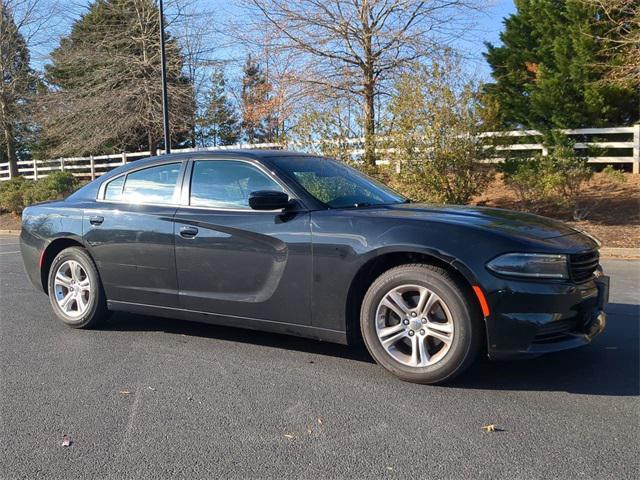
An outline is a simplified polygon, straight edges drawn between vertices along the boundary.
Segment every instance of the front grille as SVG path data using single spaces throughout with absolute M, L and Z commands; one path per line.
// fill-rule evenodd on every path
M 570 255 L 570 271 L 571 277 L 574 282 L 579 283 L 586 281 L 592 278 L 599 264 L 599 255 L 598 251 L 591 251 L 589 252 Z

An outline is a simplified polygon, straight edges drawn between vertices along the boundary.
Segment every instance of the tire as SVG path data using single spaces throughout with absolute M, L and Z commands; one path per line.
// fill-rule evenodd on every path
M 426 264 L 411 264 L 392 268 L 376 279 L 368 290 L 363 300 L 360 320 L 363 339 L 369 352 L 376 362 L 402 380 L 422 384 L 438 384 L 452 379 L 471 366 L 479 351 L 482 337 L 481 314 L 477 306 L 471 302 L 463 287 L 444 269 Z
M 64 324 L 73 328 L 94 328 L 107 318 L 108 313 L 104 291 L 95 264 L 84 248 L 76 247 L 70 247 L 60 252 L 52 262 L 48 277 L 49 300 L 56 315 Z

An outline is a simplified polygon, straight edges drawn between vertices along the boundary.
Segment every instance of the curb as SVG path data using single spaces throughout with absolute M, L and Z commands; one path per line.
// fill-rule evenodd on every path
M 600 250 L 601 257 L 607 259 L 627 259 L 636 260 L 640 259 L 640 248 L 629 248 L 607 247 L 602 247 Z

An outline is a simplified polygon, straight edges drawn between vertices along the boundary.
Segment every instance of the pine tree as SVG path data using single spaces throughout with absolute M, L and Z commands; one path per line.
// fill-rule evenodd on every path
M 159 32 L 159 11 L 154 0 L 96 0 L 91 4 L 87 13 L 74 23 L 70 34 L 63 38 L 51 56 L 53 63 L 46 66 L 46 77 L 51 89 L 42 102 L 44 133 L 50 145 L 49 155 L 71 155 L 132 150 L 148 149 L 154 154 L 162 137 L 162 115 Z M 178 143 L 186 137 L 194 116 L 193 90 L 189 82 L 182 74 L 183 60 L 176 41 L 169 33 L 166 39 L 171 130 L 173 143 Z
M 201 127 L 201 134 L 203 138 L 203 143 L 215 146 L 222 145 L 230 145 L 236 143 L 240 135 L 239 123 L 234 106 L 227 96 L 226 89 L 226 84 L 223 69 L 215 69 L 212 75 L 211 82 L 211 86 L 207 96 L 207 108 L 204 116 L 200 119 Z
M 268 142 L 272 140 L 270 127 L 273 122 L 273 116 L 270 98 L 271 87 L 267 80 L 266 76 L 261 67 L 254 59 L 252 55 L 248 55 L 243 71 L 242 93 L 241 97 L 242 105 L 242 126 L 244 134 L 250 143 L 255 143 Z
M 30 54 L 25 40 L 19 31 L 14 19 L 12 13 L 6 4 L 0 0 L 0 127 L 2 131 L 0 138 L 0 162 L 9 162 L 9 171 L 11 176 L 18 175 L 17 157 L 27 155 L 27 139 L 30 129 L 27 120 L 28 110 L 37 85 L 37 78 L 30 66 Z
M 606 61 L 603 52 L 606 46 L 597 38 L 611 29 L 603 24 L 597 8 L 580 0 L 514 0 L 518 11 L 505 20 L 505 28 L 501 36 L 502 46 L 487 45 L 486 58 L 491 67 L 495 82 L 486 85 L 486 104 L 498 104 L 500 116 L 507 127 L 560 128 L 619 126 L 633 123 L 639 119 L 639 92 L 631 85 L 611 85 L 601 81 L 606 73 L 601 64 Z

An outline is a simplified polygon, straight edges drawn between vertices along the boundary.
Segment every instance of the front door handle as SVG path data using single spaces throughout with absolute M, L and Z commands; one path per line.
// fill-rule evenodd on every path
M 95 225 L 101 225 L 104 221 L 104 217 L 102 216 L 91 216 L 89 220 L 90 224 Z
M 184 226 L 180 228 L 180 235 L 184 238 L 193 238 L 198 234 L 198 230 L 196 227 L 190 226 Z

